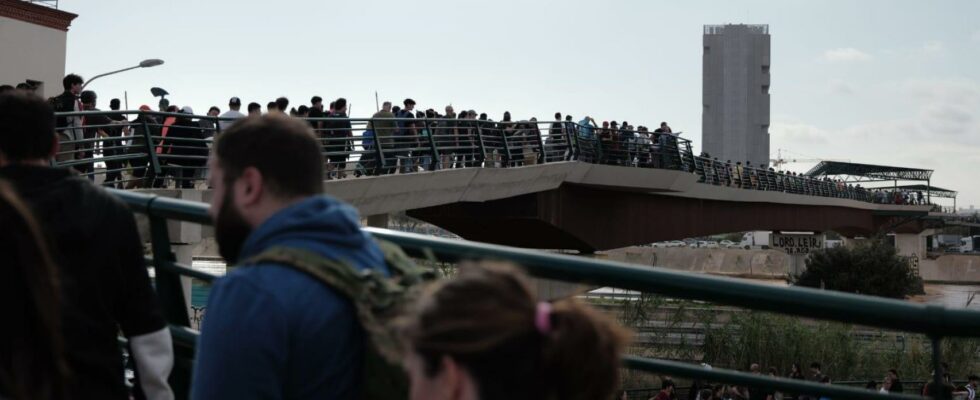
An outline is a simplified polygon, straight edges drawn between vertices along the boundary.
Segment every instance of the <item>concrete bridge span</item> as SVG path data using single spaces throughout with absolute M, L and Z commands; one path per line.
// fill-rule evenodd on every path
M 381 215 L 401 211 L 472 240 L 531 248 L 574 249 L 589 252 L 686 237 L 751 230 L 816 231 L 832 230 L 850 236 L 867 235 L 884 228 L 915 233 L 926 228 L 913 217 L 928 215 L 929 206 L 875 204 L 856 200 L 719 186 L 699 183 L 697 174 L 674 170 L 633 168 L 569 161 L 510 168 L 467 168 L 325 181 L 324 188 L 327 193 L 350 203 L 365 216 Z M 200 201 L 210 200 L 210 190 L 172 189 L 145 190 L 164 196 Z M 201 236 L 210 236 L 206 227 Z

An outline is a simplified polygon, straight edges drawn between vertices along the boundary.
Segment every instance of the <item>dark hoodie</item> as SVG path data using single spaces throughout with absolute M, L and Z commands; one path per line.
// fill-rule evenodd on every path
M 358 397 L 365 337 L 351 303 L 335 291 L 314 278 L 291 267 L 275 264 L 263 264 L 235 269 L 215 283 L 208 300 L 207 316 L 204 321 L 194 373 L 193 398 L 276 399 L 353 399 Z M 315 252 L 328 259 L 343 260 L 360 269 L 374 268 L 386 273 L 383 254 L 368 234 L 361 230 L 357 213 L 352 207 L 328 196 L 318 196 L 301 201 L 278 212 L 253 231 L 243 246 L 239 259 L 245 260 L 273 246 L 293 247 Z

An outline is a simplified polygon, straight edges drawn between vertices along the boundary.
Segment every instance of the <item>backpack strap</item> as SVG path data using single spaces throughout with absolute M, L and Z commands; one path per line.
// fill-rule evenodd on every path
M 349 262 L 329 259 L 310 251 L 291 247 L 277 246 L 268 249 L 242 263 L 242 267 L 270 263 L 290 266 L 311 276 L 339 293 L 351 301 L 357 312 L 358 319 L 374 347 L 381 356 L 389 360 L 398 360 L 401 353 L 399 348 L 400 344 L 387 339 L 393 336 L 385 323 L 398 306 L 397 302 L 404 297 L 407 288 L 401 285 L 400 274 L 404 267 L 388 263 L 392 273 L 392 279 L 371 269 L 356 269 Z M 399 247 L 398 252 L 407 259 Z

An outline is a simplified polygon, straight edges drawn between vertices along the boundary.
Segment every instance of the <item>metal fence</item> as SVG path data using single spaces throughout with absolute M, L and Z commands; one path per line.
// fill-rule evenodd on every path
M 941 340 L 946 337 L 980 337 L 980 312 L 805 288 L 771 286 L 740 280 L 695 274 L 481 243 L 438 238 L 381 229 L 367 228 L 375 237 L 393 242 L 415 257 L 453 263 L 465 259 L 496 259 L 510 261 L 522 266 L 531 275 L 543 278 L 606 287 L 612 287 L 779 313 L 925 334 L 931 339 L 936 382 L 940 382 Z M 201 224 L 211 224 L 207 204 L 172 199 L 116 189 L 114 194 L 126 202 L 135 213 L 145 214 L 149 218 L 153 256 L 146 260 L 155 270 L 157 292 L 175 340 L 175 353 L 178 359 L 171 380 L 178 395 L 187 395 L 197 333 L 190 329 L 190 319 L 180 280 L 182 276 L 209 282 L 218 277 L 176 263 L 169 242 L 168 219 Z M 849 387 L 770 377 L 720 369 L 708 369 L 685 363 L 628 356 L 624 360 L 626 368 L 675 376 L 844 399 L 879 398 L 918 398 L 913 396 L 883 395 Z
M 748 190 L 768 191 L 892 204 L 922 204 L 915 192 L 898 190 L 886 191 L 850 186 L 840 182 L 721 161 L 693 155 L 690 141 L 675 134 L 584 126 L 568 121 L 521 121 L 499 122 L 468 119 L 422 118 L 410 119 L 307 118 L 323 150 L 327 180 L 463 168 L 505 168 L 557 162 L 575 161 L 635 168 L 667 169 L 695 173 L 701 183 Z M 61 146 L 54 164 L 74 168 L 86 176 L 104 175 L 104 185 L 117 188 L 162 187 L 190 188 L 206 187 L 207 161 L 213 139 L 236 120 L 176 113 L 119 111 L 115 112 L 90 111 L 58 114 L 58 130 Z M 104 164 L 104 169 L 94 169 L 97 163 Z

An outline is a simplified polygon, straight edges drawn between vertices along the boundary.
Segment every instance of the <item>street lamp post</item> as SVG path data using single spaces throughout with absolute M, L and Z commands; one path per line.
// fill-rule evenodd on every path
M 160 59 L 148 59 L 140 62 L 138 65 L 122 69 L 101 74 L 95 76 L 88 80 L 82 87 L 83 89 L 94 80 L 101 77 L 114 74 L 119 73 L 138 68 L 145 68 L 154 67 L 160 65 L 164 63 L 164 61 Z

